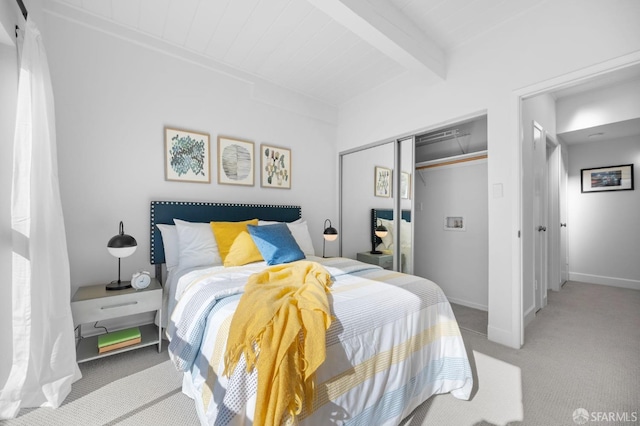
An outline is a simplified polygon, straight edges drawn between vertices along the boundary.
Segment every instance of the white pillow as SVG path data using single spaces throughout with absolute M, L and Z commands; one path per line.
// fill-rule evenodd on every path
M 313 247 L 312 241 L 309 233 L 306 221 L 301 218 L 297 220 L 292 222 L 285 222 L 287 225 L 298 245 L 305 254 L 308 255 L 315 256 L 315 251 Z M 279 223 L 283 222 L 273 221 L 266 221 L 260 220 L 258 224 L 260 226 L 270 225 Z
M 406 247 L 410 247 L 411 243 L 411 239 L 412 227 L 411 223 L 406 221 L 407 220 L 402 219 L 401 222 L 400 237 L 401 235 L 401 245 L 403 248 Z
M 198 223 L 183 221 L 178 219 L 174 219 L 178 236 L 179 258 L 179 266 L 181 270 L 187 268 L 202 266 L 218 266 L 222 265 L 222 261 L 216 241 L 210 223 Z
M 179 250 L 177 229 L 175 225 L 158 224 L 156 225 L 161 232 L 164 251 L 166 268 L 168 272 L 179 265 Z
M 297 222 L 287 223 L 287 225 L 298 245 L 305 255 L 315 256 L 315 252 L 311 238 L 308 229 L 307 222 L 303 220 L 303 221 L 296 223 Z

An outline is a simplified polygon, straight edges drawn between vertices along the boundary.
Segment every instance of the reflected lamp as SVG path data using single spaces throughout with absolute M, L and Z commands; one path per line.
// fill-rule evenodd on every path
M 324 227 L 323 236 L 324 237 L 323 244 L 323 258 L 325 258 L 325 245 L 326 241 L 334 241 L 337 239 L 338 235 L 338 231 L 333 227 L 332 227 L 330 219 L 326 219 L 324 223 Z
M 108 243 L 107 248 L 110 254 L 118 259 L 118 280 L 107 284 L 106 289 L 109 290 L 120 290 L 132 287 L 130 281 L 121 281 L 121 258 L 130 256 L 137 250 L 137 242 L 134 237 L 124 233 L 123 221 L 120 221 L 118 234 L 110 239 Z
M 379 225 L 375 228 L 375 237 L 373 237 L 371 254 L 382 254 L 382 252 L 376 249 L 376 243 L 377 241 L 376 237 L 381 238 L 386 237 L 388 234 L 388 230 L 384 225 L 383 226 L 381 221 L 378 221 Z

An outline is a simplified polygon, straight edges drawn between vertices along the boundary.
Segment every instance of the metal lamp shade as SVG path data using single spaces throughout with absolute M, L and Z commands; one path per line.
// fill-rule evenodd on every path
M 375 235 L 381 238 L 385 237 L 388 235 L 388 231 L 387 228 L 381 225 L 379 225 L 375 230 Z
M 330 222 L 329 221 L 329 226 L 324 229 L 323 236 L 325 240 L 329 241 L 333 241 L 337 239 L 338 235 L 338 231 L 333 227 L 332 227 Z
M 338 231 L 333 227 L 332 227 L 330 219 L 326 219 L 324 225 L 323 238 L 324 236 L 323 245 L 323 258 L 326 257 L 325 254 L 325 242 L 328 241 L 334 241 L 337 239 L 338 235 Z

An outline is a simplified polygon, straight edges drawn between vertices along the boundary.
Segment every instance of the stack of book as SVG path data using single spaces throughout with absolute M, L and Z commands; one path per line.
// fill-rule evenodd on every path
M 141 335 L 138 327 L 131 328 L 103 334 L 98 337 L 98 349 L 100 354 L 114 350 L 137 344 L 141 342 Z

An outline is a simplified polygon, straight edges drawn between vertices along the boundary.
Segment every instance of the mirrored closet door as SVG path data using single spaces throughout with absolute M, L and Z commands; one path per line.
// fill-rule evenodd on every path
M 412 137 L 370 145 L 341 153 L 340 158 L 340 248 L 341 256 L 376 264 L 389 269 L 411 273 L 413 269 L 413 234 L 411 218 L 412 214 L 414 151 Z

